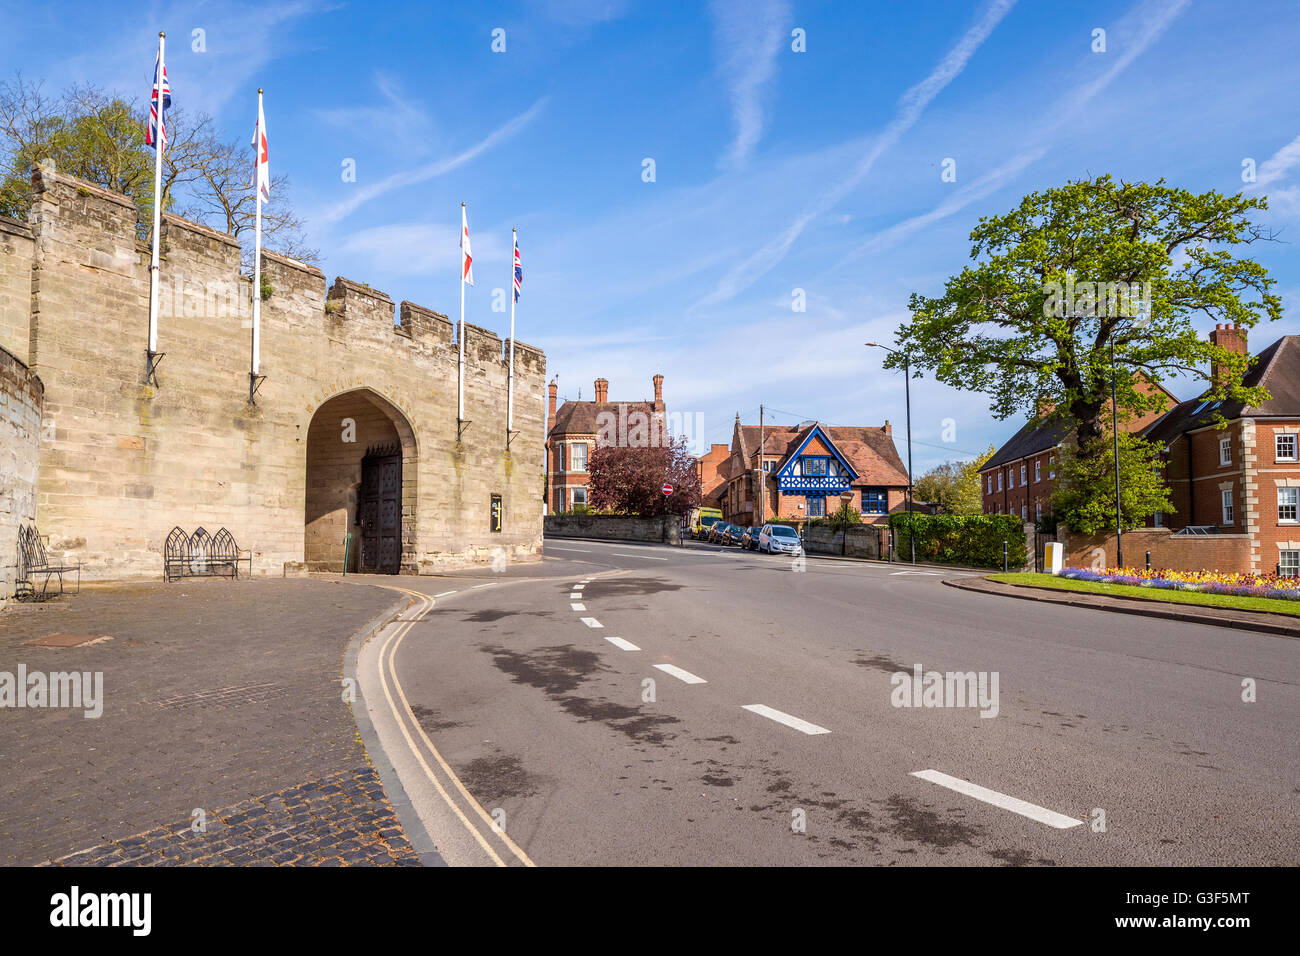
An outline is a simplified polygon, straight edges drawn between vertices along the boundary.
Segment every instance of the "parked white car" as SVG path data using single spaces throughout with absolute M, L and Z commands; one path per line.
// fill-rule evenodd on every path
M 758 537 L 758 550 L 772 554 L 785 553 L 796 554 L 803 553 L 802 545 L 796 530 L 786 525 L 772 524 L 767 524 L 762 527 Z

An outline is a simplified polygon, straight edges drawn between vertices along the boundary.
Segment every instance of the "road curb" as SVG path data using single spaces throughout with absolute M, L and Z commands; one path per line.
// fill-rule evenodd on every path
M 1024 585 L 1008 585 L 979 578 L 943 579 L 944 585 L 978 593 L 1058 604 L 1088 609 L 1131 614 L 1139 616 L 1244 630 L 1300 639 L 1300 624 L 1286 624 L 1265 619 L 1245 619 L 1220 616 L 1216 614 L 1154 606 L 1148 608 L 1136 605 L 1143 603 L 1157 604 L 1154 600 L 1146 603 L 1139 599 L 1127 599 L 1131 604 L 1113 603 L 1121 600 L 1098 595 L 1088 595 L 1093 600 L 1080 600 L 1056 589 Z
M 381 632 L 404 612 L 411 602 L 410 597 L 402 596 L 397 602 L 356 631 L 349 640 L 344 658 L 344 676 L 351 681 L 357 697 L 350 707 L 363 746 L 385 789 L 393 809 L 422 865 L 433 867 L 444 867 L 448 865 L 437 850 L 433 840 L 416 811 L 408 794 L 381 743 L 368 712 L 357 671 L 358 658 L 362 646 Z

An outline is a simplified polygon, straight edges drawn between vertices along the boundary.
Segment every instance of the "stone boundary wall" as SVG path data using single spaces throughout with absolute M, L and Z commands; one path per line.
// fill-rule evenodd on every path
M 516 343 L 515 438 L 506 448 L 507 343 L 488 330 L 466 326 L 465 432 L 458 434 L 455 330 L 447 316 L 342 277 L 329 286 L 319 269 L 267 251 L 262 274 L 271 291 L 261 307 L 261 385 L 254 402 L 249 401 L 252 281 L 241 272 L 239 244 L 228 235 L 168 214 L 163 218 L 157 386 L 144 382 L 148 335 L 149 249 L 137 240 L 137 214 L 132 200 L 69 177 L 39 169 L 33 174 L 34 204 L 27 225 L 35 244 L 30 268 L 24 273 L 22 228 L 0 228 L 0 273 L 0 331 L 13 340 L 29 329 L 29 367 L 44 382 L 46 434 L 40 450 L 38 521 L 52 548 L 84 562 L 86 579 L 160 576 L 163 544 L 172 526 L 226 528 L 253 553 L 253 573 L 280 575 L 304 562 L 308 433 L 317 411 L 332 398 L 355 391 L 390 412 L 404 440 L 403 568 L 424 573 L 489 561 L 502 552 L 512 561 L 537 557 L 541 543 L 546 357 L 536 348 Z M 503 499 L 504 530 L 491 531 L 490 501 L 497 494 Z M 468 307 L 468 318 L 491 315 L 486 293 Z M 329 431 L 339 440 L 342 422 L 331 421 Z
M 1168 528 L 1143 528 L 1123 533 L 1124 565 L 1141 569 L 1145 566 L 1145 551 L 1151 550 L 1151 564 L 1153 568 L 1190 571 L 1213 570 L 1248 573 L 1251 569 L 1251 537 L 1246 534 L 1174 535 Z M 1116 539 L 1114 534 L 1086 536 L 1069 533 L 1062 528 L 1059 535 L 1065 546 L 1065 567 L 1105 569 L 1114 566 L 1116 555 Z M 1260 569 L 1266 573 L 1273 572 L 1272 566 Z
M 882 525 L 864 525 L 848 529 L 847 532 L 833 532 L 827 526 L 816 526 L 804 529 L 804 548 L 809 553 L 829 554 L 871 559 L 878 559 L 887 556 L 889 529 Z
M 37 477 L 42 414 L 43 387 L 40 379 L 31 374 L 25 365 L 4 349 L 0 347 L 0 605 L 15 592 L 18 558 L 18 531 L 22 524 L 35 521 Z
M 672 515 L 654 518 L 616 515 L 583 515 L 549 514 L 543 518 L 544 535 L 549 538 L 580 538 L 648 542 L 669 542 L 676 544 L 680 518 Z

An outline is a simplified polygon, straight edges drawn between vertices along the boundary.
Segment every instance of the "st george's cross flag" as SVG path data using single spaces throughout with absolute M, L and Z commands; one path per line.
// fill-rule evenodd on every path
M 522 280 L 522 273 L 521 262 L 518 244 L 516 235 L 514 239 L 513 266 L 513 288 L 514 300 L 517 302 L 520 296 Z
M 259 108 L 257 124 L 252 142 L 256 150 L 254 184 L 263 201 L 269 201 L 269 191 L 270 185 L 268 147 L 263 107 L 259 95 Z
M 462 269 L 462 281 L 470 286 L 474 285 L 472 270 L 472 259 L 465 206 L 462 203 L 462 228 L 461 247 Z
M 151 95 L 149 123 L 146 132 L 146 144 L 157 149 L 160 140 L 166 147 L 166 110 L 171 106 L 171 95 L 165 67 L 160 55 L 156 61 L 154 82 Z

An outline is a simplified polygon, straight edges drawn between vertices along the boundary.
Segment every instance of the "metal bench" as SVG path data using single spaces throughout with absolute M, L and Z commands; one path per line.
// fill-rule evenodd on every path
M 168 582 L 187 577 L 226 576 L 237 579 L 241 563 L 245 565 L 251 577 L 251 550 L 240 549 L 232 535 L 223 526 L 214 537 L 200 526 L 190 535 L 178 526 L 169 533 L 164 550 L 164 579 Z
M 79 590 L 81 564 L 69 565 L 57 565 L 50 562 L 41 536 L 34 525 L 22 525 L 19 530 L 19 565 L 15 596 L 20 600 L 44 601 L 52 596 L 49 591 L 51 578 L 57 577 L 59 584 L 57 594 L 62 594 L 65 589 L 63 575 L 77 572 L 77 594 Z M 40 592 L 36 590 L 36 578 L 43 578 Z

